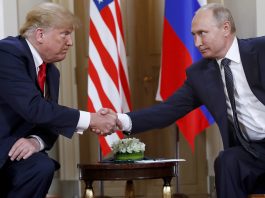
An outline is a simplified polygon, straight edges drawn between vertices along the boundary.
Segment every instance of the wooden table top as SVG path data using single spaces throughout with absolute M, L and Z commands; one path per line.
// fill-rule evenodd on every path
M 101 163 L 80 164 L 77 164 L 80 172 L 79 178 L 82 180 L 87 180 L 91 181 L 98 180 L 126 180 L 147 179 L 151 179 L 171 177 L 176 177 L 176 168 L 177 162 L 164 162 L 134 163 L 104 163 L 106 162 Z

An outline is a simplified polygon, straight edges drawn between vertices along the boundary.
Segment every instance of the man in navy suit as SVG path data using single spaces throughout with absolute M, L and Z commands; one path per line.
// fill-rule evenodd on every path
M 265 186 L 261 183 L 265 176 L 265 37 L 249 39 L 237 39 L 235 26 L 231 12 L 220 4 L 208 4 L 197 11 L 192 22 L 192 32 L 195 44 L 204 58 L 190 66 L 187 70 L 187 79 L 181 88 L 177 91 L 166 101 L 152 107 L 124 114 L 119 114 L 118 116 L 122 123 L 122 130 L 134 133 L 156 128 L 160 128 L 168 126 L 194 109 L 202 105 L 206 106 L 214 118 L 219 128 L 222 137 L 224 148 L 215 161 L 216 188 L 218 198 L 246 198 L 249 193 L 265 193 Z M 231 100 L 227 90 L 232 90 L 234 99 Z M 236 129 L 241 133 L 241 142 L 235 133 Z M 233 82 L 234 88 L 229 89 L 227 85 L 232 85 L 227 82 Z M 225 73 L 224 68 L 232 72 L 228 75 Z M 229 60 L 226 65 L 224 60 Z M 235 107 L 231 106 L 235 103 Z M 235 102 L 230 103 L 230 100 Z M 237 120 L 236 125 L 234 120 Z
M 71 34 L 74 29 L 78 24 L 77 20 L 70 11 L 59 5 L 52 3 L 43 3 L 33 8 L 27 15 L 26 21 L 20 30 L 20 36 L 16 37 L 8 37 L 0 41 L 0 125 L 0 198 L 45 198 L 49 188 L 53 177 L 54 171 L 59 168 L 59 164 L 47 156 L 46 150 L 52 147 L 59 134 L 71 138 L 75 132 L 81 132 L 89 128 L 97 128 L 96 132 L 101 132 L 105 134 L 111 133 L 116 128 L 117 117 L 112 115 L 103 116 L 98 113 L 90 113 L 58 105 L 59 79 L 59 72 L 53 63 L 64 59 L 68 50 L 73 44 Z M 46 67 L 46 72 L 42 72 L 42 78 L 47 81 L 38 83 L 38 76 L 41 69 L 40 65 Z

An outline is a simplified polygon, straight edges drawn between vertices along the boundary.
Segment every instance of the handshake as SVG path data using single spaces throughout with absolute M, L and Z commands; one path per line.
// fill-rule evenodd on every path
M 113 110 L 106 108 L 101 108 L 98 112 L 94 113 L 91 113 L 90 127 L 89 125 L 89 127 L 91 131 L 99 135 L 105 135 L 103 136 L 109 135 L 113 133 L 117 130 L 122 130 L 122 124 L 120 120 L 118 119 L 117 112 L 116 114 Z

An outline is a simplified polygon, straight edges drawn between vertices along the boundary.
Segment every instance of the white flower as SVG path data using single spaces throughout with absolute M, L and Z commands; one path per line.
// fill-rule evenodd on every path
M 115 142 L 111 145 L 112 150 L 114 154 L 119 153 L 133 153 L 144 152 L 145 150 L 145 144 L 139 141 L 139 139 L 133 138 L 124 138 L 126 139 L 122 139 Z

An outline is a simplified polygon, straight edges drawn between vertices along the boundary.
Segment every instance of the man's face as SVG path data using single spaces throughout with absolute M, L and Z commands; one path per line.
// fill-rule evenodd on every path
M 191 29 L 193 36 L 195 45 L 198 49 L 204 58 L 218 58 L 216 59 L 223 58 L 226 54 L 227 48 L 227 42 L 228 42 L 226 38 L 227 33 L 226 28 L 223 27 L 226 25 L 219 24 L 219 27 L 216 20 L 215 18 L 214 18 L 211 10 L 200 10 L 195 16 L 193 19 L 192 24 L 192 31 Z
M 73 45 L 71 34 L 73 30 L 72 28 L 51 28 L 53 29 L 43 30 L 42 35 L 42 45 L 41 45 L 39 53 L 40 53 L 43 60 L 48 63 L 61 61 L 66 58 L 65 57 L 69 48 L 69 47 Z

